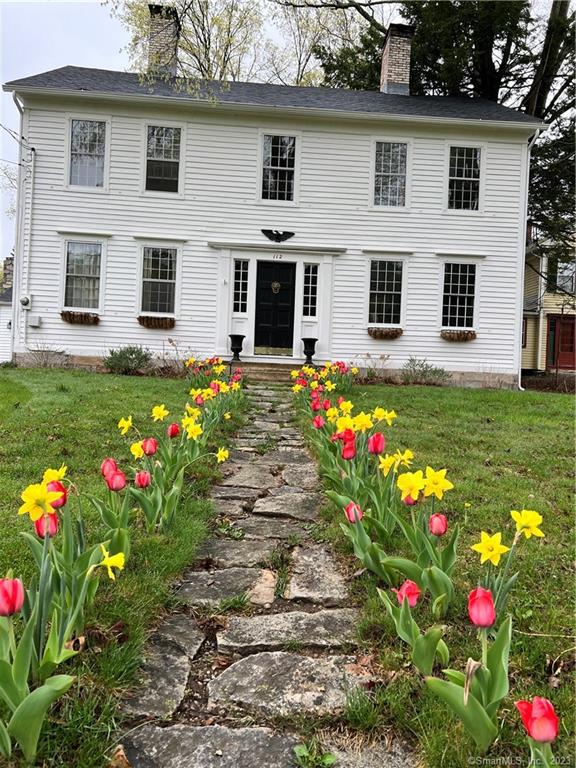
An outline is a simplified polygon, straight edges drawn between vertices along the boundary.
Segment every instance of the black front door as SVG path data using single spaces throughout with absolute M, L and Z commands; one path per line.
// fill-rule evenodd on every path
M 256 303 L 255 324 L 255 354 L 282 355 L 292 355 L 293 347 L 294 305 L 296 264 L 292 263 L 259 261 L 257 267 Z

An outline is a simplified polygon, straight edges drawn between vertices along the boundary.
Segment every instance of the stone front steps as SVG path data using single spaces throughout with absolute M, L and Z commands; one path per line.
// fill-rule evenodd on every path
M 132 768 L 295 768 L 294 746 L 303 741 L 290 721 L 341 715 L 351 690 L 372 685 L 376 674 L 355 655 L 358 614 L 350 602 L 346 577 L 327 545 L 313 542 L 311 535 L 322 499 L 317 469 L 292 422 L 288 387 L 251 385 L 248 390 L 253 409 L 250 421 L 234 442 L 226 477 L 212 492 L 218 519 L 217 529 L 230 535 L 211 537 L 200 550 L 195 566 L 185 573 L 174 595 L 182 610 L 167 617 L 151 636 L 145 654 L 140 683 L 124 704 L 124 712 L 133 725 L 121 740 Z M 355 750 L 323 731 L 324 748 L 338 757 L 336 768 L 414 768 L 414 756 L 401 745 L 377 743 Z M 277 725 L 279 717 L 287 723 L 281 730 Z

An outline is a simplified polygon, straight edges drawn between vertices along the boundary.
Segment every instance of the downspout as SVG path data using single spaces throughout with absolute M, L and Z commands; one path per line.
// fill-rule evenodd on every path
M 21 279 L 20 270 L 22 263 L 21 247 L 22 235 L 22 220 L 23 198 L 22 191 L 24 176 L 22 172 L 22 158 L 23 156 L 21 140 L 18 149 L 18 168 L 15 235 L 14 248 L 13 289 L 12 295 L 11 340 L 12 360 L 14 357 L 18 312 L 19 296 L 20 292 L 19 288 Z M 12 92 L 12 97 L 20 116 L 19 123 L 20 127 L 19 134 L 21 138 L 23 134 L 23 110 L 17 96 L 16 92 Z
M 531 149 L 541 133 L 542 129 L 537 129 L 528 143 L 526 163 L 524 193 L 524 198 L 522 206 L 523 214 L 523 223 L 521 229 L 521 247 L 522 251 L 520 283 L 521 299 L 519 306 L 523 314 L 524 287 L 526 256 L 526 239 L 528 208 L 528 192 L 530 176 L 530 157 Z M 518 336 L 518 371 L 517 386 L 519 391 L 526 391 L 521 382 L 522 362 L 522 334 L 520 329 Z M 521 329 L 522 323 L 520 321 L 519 328 Z

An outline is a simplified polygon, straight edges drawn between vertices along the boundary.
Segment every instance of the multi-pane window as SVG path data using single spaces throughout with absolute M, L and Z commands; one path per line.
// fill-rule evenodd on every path
M 72 119 L 71 124 L 70 161 L 70 172 L 69 181 L 70 185 L 89 187 L 104 187 L 106 123 L 102 121 Z
M 449 174 L 448 208 L 460 210 L 479 210 L 480 179 L 480 149 L 475 147 L 469 147 L 451 146 L 450 151 Z
M 369 324 L 400 324 L 401 318 L 402 278 L 403 266 L 402 261 L 394 261 L 373 260 L 371 264 L 369 305 Z
M 89 242 L 67 242 L 66 253 L 65 288 L 64 307 L 75 309 L 98 309 L 100 293 L 100 278 L 102 247 L 101 243 Z
M 177 252 L 176 248 L 158 247 L 145 247 L 143 257 L 142 312 L 173 314 L 175 309 L 176 266 Z
M 234 282 L 233 305 L 233 312 L 246 313 L 247 309 L 248 283 L 248 274 L 249 262 L 246 260 L 234 260 Z
M 294 197 L 296 146 L 296 138 L 292 136 L 265 135 L 263 147 L 263 163 L 262 198 L 266 200 L 293 201 Z
M 303 305 L 303 316 L 308 317 L 316 317 L 317 311 L 318 272 L 318 265 L 314 264 L 306 264 L 304 267 Z
M 394 142 L 376 142 L 375 160 L 374 205 L 380 206 L 399 207 L 405 206 L 406 198 L 406 180 L 407 144 Z
M 471 328 L 474 324 L 474 309 L 476 274 L 476 265 L 460 263 L 445 263 L 442 320 L 442 326 L 449 328 Z
M 147 148 L 146 179 L 145 190 L 151 190 L 177 193 L 179 189 L 179 174 L 181 139 L 181 129 L 176 127 L 147 126 Z

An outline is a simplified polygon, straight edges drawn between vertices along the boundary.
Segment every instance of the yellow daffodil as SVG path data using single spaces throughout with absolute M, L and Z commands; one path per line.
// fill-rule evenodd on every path
M 325 383 L 325 387 L 327 392 L 331 392 L 335 390 L 336 388 L 336 384 L 329 380 L 328 379 Z
M 131 444 L 130 450 L 135 459 L 141 459 L 144 455 L 143 445 L 143 441 L 139 441 Z
M 50 468 L 46 469 L 43 475 L 42 482 L 46 484 L 50 482 L 62 480 L 65 476 L 67 471 L 67 465 L 62 464 L 59 469 L 54 469 Z
M 374 419 L 378 422 L 384 420 L 385 415 L 387 411 L 381 407 L 377 406 L 374 410 L 372 415 Z
M 28 514 L 31 520 L 35 522 L 46 514 L 54 514 L 55 511 L 51 504 L 61 498 L 63 495 L 61 491 L 48 491 L 45 483 L 31 484 L 22 492 L 21 497 L 23 502 L 18 511 L 18 515 Z
M 102 551 L 103 557 L 102 561 L 98 565 L 102 566 L 107 568 L 108 575 L 110 579 L 115 580 L 116 578 L 113 568 L 116 568 L 120 571 L 124 569 L 125 563 L 125 557 L 123 552 L 121 552 L 111 556 L 104 545 L 105 544 L 101 544 L 100 547 Z
M 217 459 L 217 462 L 220 463 L 225 462 L 229 457 L 229 451 L 222 447 L 220 448 L 219 448 L 216 455 Z
M 158 421 L 162 421 L 169 415 L 169 411 L 166 409 L 164 404 L 153 406 L 151 414 L 154 422 Z
M 230 386 L 225 382 L 221 382 L 220 385 L 220 393 L 223 394 L 227 394 L 230 390 Z
M 364 433 L 369 429 L 373 427 L 373 422 L 369 414 L 362 412 L 355 416 L 353 420 L 354 422 L 354 427 L 355 431 Z
M 335 423 L 339 417 L 339 412 L 337 408 L 336 407 L 332 407 L 327 410 L 326 415 L 327 420 L 331 423 Z
M 216 393 L 210 388 L 209 387 L 202 390 L 201 393 L 202 398 L 206 401 L 213 399 L 216 397 Z
M 185 362 L 185 366 L 187 367 L 191 367 L 196 361 L 197 360 L 193 357 L 189 357 Z
M 404 500 L 409 497 L 415 501 L 417 500 L 421 490 L 423 490 L 425 483 L 422 470 L 419 470 L 414 473 L 404 473 L 400 475 L 397 480 L 398 487 L 401 491 L 401 499 Z
M 351 370 L 352 375 L 357 375 L 359 373 L 359 369 L 356 367 L 352 367 Z
M 297 394 L 298 393 L 303 389 L 302 385 L 298 384 L 294 384 L 291 389 L 292 389 L 293 392 Z
M 387 454 L 384 456 L 379 456 L 379 468 L 383 473 L 386 478 L 393 466 L 397 469 L 396 463 L 397 459 L 394 455 Z
M 336 421 L 336 427 L 338 432 L 343 432 L 348 429 L 354 430 L 354 419 L 348 415 L 340 416 Z
M 239 382 L 233 382 L 230 386 L 230 387 L 232 391 L 239 391 L 241 386 Z
M 201 395 L 202 391 L 202 390 L 197 388 L 193 388 L 189 391 L 189 395 L 194 399 L 200 395 Z
M 354 406 L 351 401 L 343 401 L 340 405 L 340 410 L 343 414 L 347 415 L 350 414 L 354 407 Z
M 472 506 L 471 503 L 467 502 L 464 502 L 464 508 L 467 509 L 471 507 Z
M 231 413 L 229 412 L 227 412 L 223 414 L 224 421 L 225 420 L 230 420 L 231 418 Z
M 123 436 L 127 434 L 127 432 L 131 429 L 132 425 L 132 417 L 131 415 L 127 418 L 121 418 L 117 425 L 121 435 Z
M 225 368 L 225 365 L 220 364 L 213 366 L 213 370 L 216 375 L 220 375 L 224 372 Z
M 410 449 L 406 449 L 404 452 L 396 451 L 394 455 L 396 462 L 395 470 L 397 470 L 400 466 L 404 466 L 408 468 L 411 466 L 414 455 Z
M 544 537 L 544 533 L 539 528 L 543 521 L 542 516 L 536 511 L 532 510 L 522 509 L 521 511 L 513 510 L 511 512 L 511 518 L 515 521 L 517 534 L 523 533 L 527 540 L 533 536 L 538 537 Z
M 203 428 L 198 424 L 193 424 L 186 428 L 187 434 L 188 439 L 196 440 L 199 436 L 203 434 Z
M 194 420 L 196 420 L 200 417 L 202 413 L 200 409 L 187 403 L 185 407 L 186 413 L 186 414 Z
M 317 390 L 319 386 L 319 382 L 315 380 L 310 382 L 310 389 L 314 391 L 315 390 Z
M 445 492 L 454 488 L 453 484 L 445 478 L 447 469 L 443 469 L 435 472 L 431 467 L 427 466 L 426 469 L 426 484 L 424 490 L 424 495 L 427 497 L 431 495 L 435 495 L 441 501 Z
M 502 555 L 511 548 L 501 544 L 501 535 L 500 531 L 492 536 L 482 530 L 480 542 L 472 545 L 471 549 L 481 554 L 481 564 L 490 561 L 494 566 L 498 566 Z
M 383 418 L 386 422 L 388 426 L 391 426 L 393 422 L 397 417 L 397 413 L 393 410 L 389 411 L 385 411 L 383 417 Z
M 292 370 L 290 374 L 291 378 L 294 379 L 298 378 L 299 374 L 299 371 L 297 370 Z

